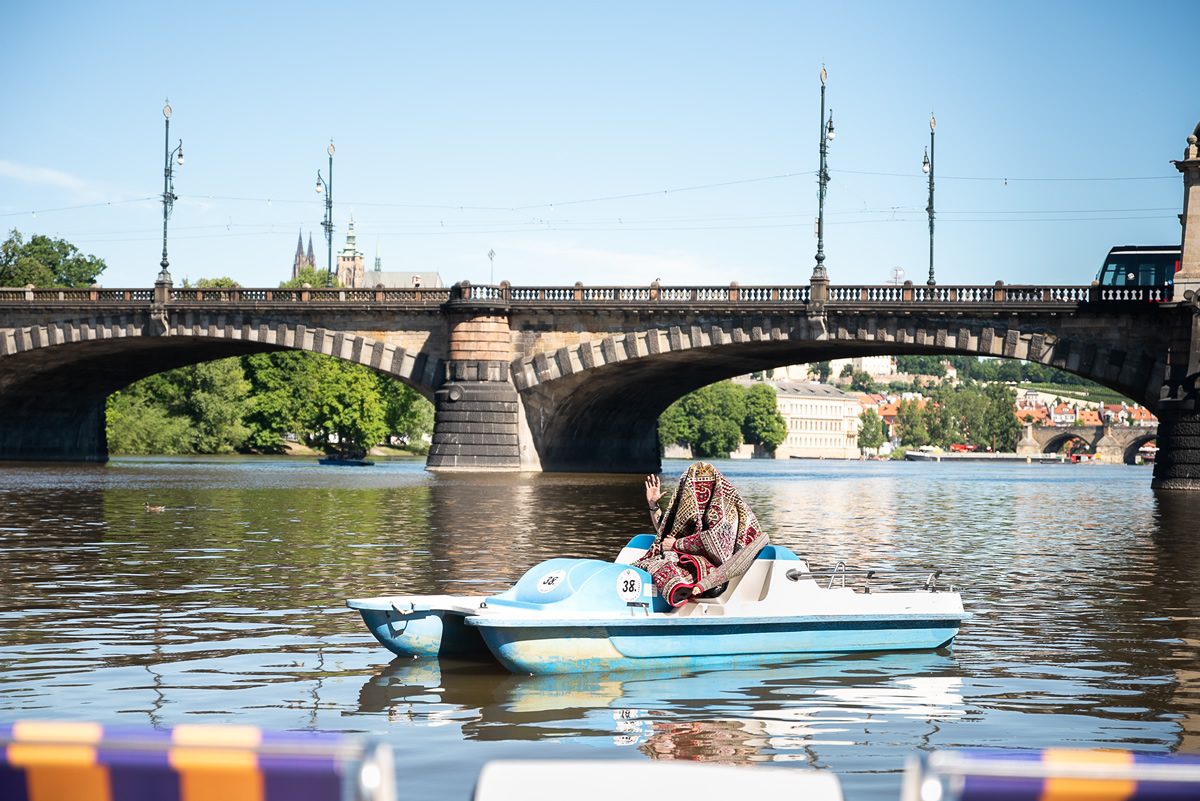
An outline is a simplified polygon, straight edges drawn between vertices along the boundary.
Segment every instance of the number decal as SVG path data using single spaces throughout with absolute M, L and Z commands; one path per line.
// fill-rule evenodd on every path
M 537 588 L 540 593 L 546 593 L 551 591 L 560 585 L 565 578 L 566 574 L 565 570 L 556 570 L 543 576 L 537 584 Z
M 627 602 L 637 601 L 642 594 L 642 580 L 638 572 L 632 569 L 626 569 L 620 573 L 617 579 L 617 592 L 621 599 Z

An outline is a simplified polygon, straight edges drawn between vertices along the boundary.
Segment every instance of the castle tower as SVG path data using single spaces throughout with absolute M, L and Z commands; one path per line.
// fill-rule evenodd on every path
M 337 260 L 337 280 L 343 287 L 359 287 L 363 285 L 365 269 L 365 258 L 363 253 L 357 249 L 354 220 L 351 213 L 345 247 L 339 252 Z

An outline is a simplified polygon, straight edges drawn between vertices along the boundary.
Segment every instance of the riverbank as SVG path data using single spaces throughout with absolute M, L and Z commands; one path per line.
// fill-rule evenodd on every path
M 948 452 L 904 451 L 904 458 L 908 461 L 937 462 L 973 462 L 1036 463 L 1072 463 L 1068 456 L 1058 453 L 1026 454 L 987 452 Z

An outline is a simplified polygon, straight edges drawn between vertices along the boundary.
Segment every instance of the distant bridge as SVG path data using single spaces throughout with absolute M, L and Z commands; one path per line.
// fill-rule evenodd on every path
M 1097 460 L 1104 463 L 1125 464 L 1134 464 L 1139 450 L 1142 446 L 1157 439 L 1159 426 L 1115 426 L 1109 425 L 1087 426 L 1036 426 L 1025 423 L 1022 437 L 1017 446 L 1017 454 L 1034 454 L 1058 452 L 1071 439 L 1082 440 L 1096 454 Z

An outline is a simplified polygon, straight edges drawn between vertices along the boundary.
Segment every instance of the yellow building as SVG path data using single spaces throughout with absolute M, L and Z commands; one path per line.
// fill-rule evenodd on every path
M 790 381 L 775 382 L 777 393 L 777 408 L 784 419 L 787 435 L 776 451 L 776 458 L 815 458 L 858 459 L 860 454 L 857 442 L 861 406 L 856 396 L 830 385 Z

